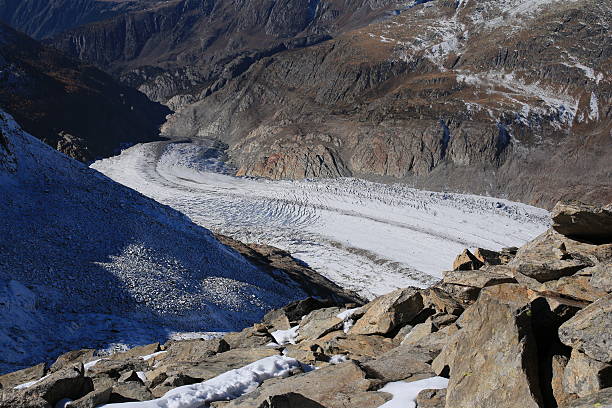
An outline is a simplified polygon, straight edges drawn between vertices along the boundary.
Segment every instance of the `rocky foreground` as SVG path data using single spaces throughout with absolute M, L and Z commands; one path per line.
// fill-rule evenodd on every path
M 48 368 L 45 363 L 0 377 L 0 406 L 16 408 L 57 406 L 86 408 L 104 404 L 161 399 L 152 406 L 175 407 L 353 407 L 379 407 L 392 399 L 401 400 L 401 394 L 393 391 L 433 376 L 449 386 L 444 389 L 424 389 L 414 398 L 418 407 L 612 407 L 612 207 L 595 208 L 573 203 L 557 205 L 553 212 L 554 227 L 519 249 L 464 251 L 439 283 L 427 289 L 408 288 L 396 290 L 365 305 L 341 304 L 309 298 L 267 313 L 262 322 L 236 333 L 212 340 L 197 339 L 147 345 L 114 355 L 98 356 L 95 350 L 77 350 L 62 355 Z M 233 393 L 210 393 L 210 386 L 232 373 L 244 374 L 246 366 L 272 358 L 288 367 L 275 374 L 257 373 L 250 377 L 259 387 L 235 388 Z M 180 397 L 183 389 L 193 398 Z

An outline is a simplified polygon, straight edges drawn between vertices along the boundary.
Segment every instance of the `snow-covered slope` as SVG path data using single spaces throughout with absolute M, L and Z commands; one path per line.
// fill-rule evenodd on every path
M 208 230 L 192 223 L 187 217 L 113 181 L 101 174 L 55 151 L 21 130 L 9 114 L 0 112 L 0 280 L 0 372 L 39 362 L 66 350 L 85 347 L 103 347 L 113 343 L 133 344 L 162 339 L 171 331 L 206 330 L 234 330 L 258 320 L 266 310 L 306 296 L 298 287 L 282 285 L 216 240 Z
M 199 224 L 246 242 L 265 243 L 287 250 L 342 287 L 354 290 L 369 298 L 409 285 L 424 286 L 432 283 L 451 267 L 454 257 L 466 247 L 483 247 L 496 250 L 506 246 L 518 246 L 545 230 L 548 225 L 548 214 L 545 210 L 505 200 L 476 196 L 422 191 L 399 185 L 384 185 L 351 178 L 326 180 L 274 181 L 230 176 L 231 170 L 225 169 L 213 142 L 198 140 L 191 142 L 159 142 L 137 145 L 112 158 L 96 162 L 91 166 L 112 178 L 186 214 Z

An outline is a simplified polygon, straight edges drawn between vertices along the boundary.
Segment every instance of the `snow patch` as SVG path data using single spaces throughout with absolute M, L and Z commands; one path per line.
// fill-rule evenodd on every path
M 272 356 L 257 361 L 239 369 L 232 370 L 206 381 L 196 384 L 179 387 L 171 390 L 162 397 L 151 401 L 107 404 L 100 407 L 101 408 L 199 408 L 211 402 L 233 399 L 254 390 L 264 381 L 271 378 L 288 376 L 293 369 L 300 367 L 300 363 L 295 359 L 283 356 Z
M 278 345 L 296 344 L 296 339 L 298 335 L 299 325 L 286 330 L 278 330 L 270 333 L 275 340 Z
M 443 389 L 448 387 L 448 379 L 441 377 L 434 377 L 412 382 L 405 382 L 401 381 L 388 383 L 378 391 L 389 393 L 393 395 L 393 399 L 378 407 L 381 408 L 416 408 L 416 398 L 419 392 L 426 389 Z

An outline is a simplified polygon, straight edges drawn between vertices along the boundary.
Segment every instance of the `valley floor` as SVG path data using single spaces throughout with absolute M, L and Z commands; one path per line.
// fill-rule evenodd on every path
M 479 196 L 423 191 L 400 185 L 384 185 L 350 178 L 327 180 L 280 181 L 234 177 L 221 159 L 222 155 L 213 142 L 205 140 L 184 140 L 140 144 L 126 150 L 119 156 L 96 162 L 91 166 L 117 181 L 188 215 L 195 223 L 243 241 L 267 244 L 286 250 L 341 286 L 356 291 L 365 297 L 372 298 L 397 288 L 411 285 L 425 287 L 439 279 L 442 271 L 450 269 L 454 257 L 465 248 L 481 247 L 496 250 L 509 246 L 519 246 L 546 230 L 548 223 L 548 211 L 526 205 L 505 200 Z

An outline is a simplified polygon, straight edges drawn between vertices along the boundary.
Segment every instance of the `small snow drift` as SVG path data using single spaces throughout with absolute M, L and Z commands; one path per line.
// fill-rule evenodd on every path
M 9 115 L 0 110 L 0 133 L 9 148 L 0 147 L 0 251 L 0 360 L 0 372 L 36 363 L 73 348 L 104 347 L 112 343 L 131 344 L 163 339 L 170 331 L 207 330 L 237 330 L 261 318 L 265 311 L 306 296 L 295 284 L 281 283 L 248 262 L 236 252 L 218 242 L 208 230 L 193 223 L 182 214 L 150 199 L 57 152 L 23 131 Z

